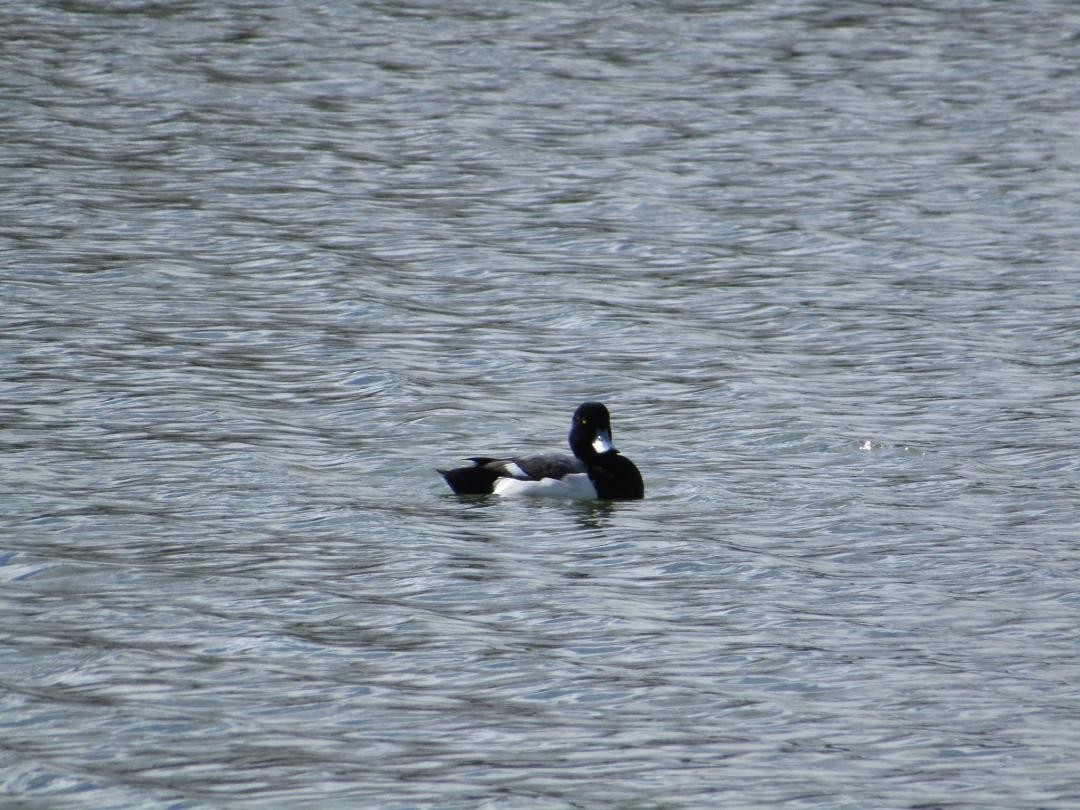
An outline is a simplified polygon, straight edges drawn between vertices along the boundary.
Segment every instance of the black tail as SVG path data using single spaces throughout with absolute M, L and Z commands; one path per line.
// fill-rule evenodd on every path
M 437 470 L 444 478 L 453 491 L 458 495 L 492 494 L 495 481 L 500 477 L 499 473 L 485 468 L 478 463 L 472 466 L 456 468 L 449 470 Z M 474 462 L 487 462 L 490 459 L 474 459 Z

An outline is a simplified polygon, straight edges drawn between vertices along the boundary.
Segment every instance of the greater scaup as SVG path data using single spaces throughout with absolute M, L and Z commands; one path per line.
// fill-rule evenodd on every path
M 540 495 L 602 500 L 639 499 L 644 497 L 644 484 L 637 466 L 613 447 L 609 411 L 601 402 L 586 402 L 577 408 L 573 416 L 568 442 L 575 457 L 558 454 L 539 454 L 500 459 L 484 457 L 471 457 L 472 465 L 448 470 L 438 470 L 456 494 Z

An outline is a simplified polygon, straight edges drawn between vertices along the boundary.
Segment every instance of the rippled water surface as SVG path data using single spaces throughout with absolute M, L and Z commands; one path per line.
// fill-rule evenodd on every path
M 1080 806 L 1080 460 L 1080 12 L 1074 3 L 348 3 L 71 1 L 8 4 L 0 18 L 0 720 L 0 805 L 25 808 L 580 807 L 1066 808 Z M 628 503 L 535 503 L 453 497 L 433 470 L 471 454 L 563 449 L 571 410 L 586 398 L 609 403 L 617 444 L 645 473 L 647 499 Z

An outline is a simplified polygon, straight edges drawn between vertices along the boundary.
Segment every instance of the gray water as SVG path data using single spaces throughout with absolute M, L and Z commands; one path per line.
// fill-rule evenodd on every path
M 0 797 L 4 808 L 526 807 L 1061 808 L 1080 806 L 1080 538 L 1080 6 L 1067 2 L 870 3 L 251 2 L 72 0 L 8 4 L 0 13 Z M 474 454 L 564 449 L 571 410 L 586 398 L 610 405 L 616 443 L 644 471 L 647 499 L 615 505 L 453 497 L 433 470 Z

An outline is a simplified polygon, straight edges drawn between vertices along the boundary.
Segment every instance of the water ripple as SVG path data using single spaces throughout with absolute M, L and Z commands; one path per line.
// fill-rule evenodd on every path
M 0 398 L 2 729 L 0 793 L 19 803 L 136 807 L 645 805 L 1067 807 L 1075 803 L 1076 529 L 1077 318 L 1075 13 L 1065 4 L 936 8 L 501 5 L 339 4 L 226 8 L 185 2 L 29 4 L 6 13 L 0 207 Z M 620 504 L 520 503 L 449 495 L 432 469 L 471 454 L 563 449 L 568 413 L 586 398 L 610 403 L 617 443 L 645 472 L 648 498 Z

